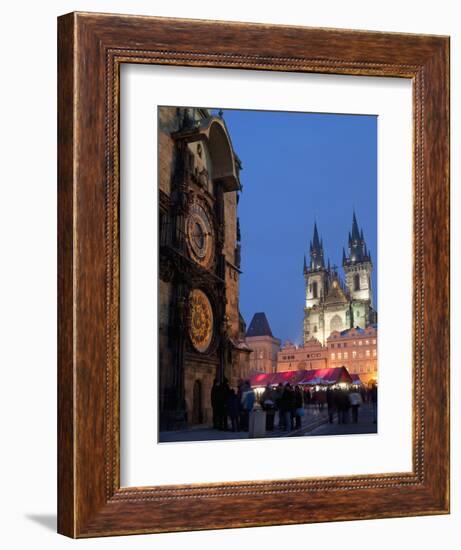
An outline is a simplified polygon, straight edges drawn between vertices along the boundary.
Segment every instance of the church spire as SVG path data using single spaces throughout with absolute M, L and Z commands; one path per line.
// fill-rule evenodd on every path
M 363 229 L 359 229 L 356 215 L 354 210 L 352 220 L 352 228 L 348 236 L 348 242 L 349 256 L 347 257 L 343 249 L 343 265 L 352 264 L 363 262 L 371 261 L 367 248 L 364 237 Z
M 352 228 L 351 237 L 352 241 L 359 241 L 360 239 L 360 234 L 358 225 L 355 213 L 355 210 L 353 213 Z
M 324 269 L 324 262 L 323 241 L 320 240 L 316 223 L 314 223 L 314 229 L 313 238 L 310 244 L 310 269 L 315 270 Z
M 317 249 L 320 249 L 321 245 L 319 238 L 317 226 L 315 221 L 314 226 L 314 230 L 313 243 L 313 247 Z

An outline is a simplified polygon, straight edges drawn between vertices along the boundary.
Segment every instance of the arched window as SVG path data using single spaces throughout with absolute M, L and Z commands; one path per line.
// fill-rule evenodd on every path
M 341 317 L 337 314 L 335 315 L 334 315 L 330 322 L 330 331 L 332 332 L 337 331 L 341 331 L 343 323 Z
M 313 298 L 317 298 L 318 296 L 318 283 L 316 282 L 314 282 L 312 286 Z
M 356 291 L 360 290 L 360 276 L 359 274 L 355 274 L 354 276 L 353 283 L 354 287 L 354 291 Z

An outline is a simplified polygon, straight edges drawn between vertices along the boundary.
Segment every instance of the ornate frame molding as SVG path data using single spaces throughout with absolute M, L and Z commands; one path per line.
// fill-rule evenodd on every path
M 449 508 L 449 313 L 443 306 L 449 299 L 449 40 L 445 37 L 394 34 L 128 16 L 73 13 L 59 18 L 59 154 L 58 177 L 59 199 L 59 351 L 58 380 L 59 402 L 59 532 L 74 537 L 201 529 L 447 513 Z M 121 63 L 139 63 L 412 78 L 414 94 L 414 134 L 413 403 L 413 471 L 393 474 L 150 487 L 120 487 L 119 395 L 119 80 Z M 439 395 L 437 410 L 428 406 Z M 213 512 L 209 509 L 208 499 L 214 499 Z M 225 36 L 224 42 L 212 37 Z

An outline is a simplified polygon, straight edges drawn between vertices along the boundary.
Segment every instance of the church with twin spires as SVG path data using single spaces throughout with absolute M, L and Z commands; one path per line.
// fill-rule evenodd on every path
M 303 337 L 305 345 L 314 338 L 325 346 L 330 335 L 334 330 L 339 332 L 352 328 L 364 328 L 377 323 L 377 314 L 373 304 L 372 277 L 373 266 L 370 253 L 366 245 L 363 232 L 359 227 L 355 213 L 353 213 L 352 228 L 348 237 L 348 253 L 343 249 L 343 255 L 342 264 L 345 277 L 341 277 L 336 266 L 330 267 L 329 261 L 325 265 L 323 241 L 319 236 L 317 225 L 314 224 L 313 238 L 310 244 L 309 264 L 304 257 L 305 299 Z

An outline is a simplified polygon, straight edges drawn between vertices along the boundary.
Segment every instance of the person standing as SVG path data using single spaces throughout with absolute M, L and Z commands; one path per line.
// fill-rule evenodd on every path
M 302 391 L 298 385 L 294 389 L 295 405 L 295 428 L 300 430 L 302 423 L 302 418 L 304 415 L 304 402 L 303 395 Z
M 285 384 L 284 397 L 285 407 L 284 405 L 285 413 L 285 421 L 286 429 L 290 431 L 294 429 L 294 422 L 296 407 L 295 394 L 293 389 L 290 383 Z
M 228 413 L 231 423 L 231 428 L 233 432 L 239 431 L 240 427 L 239 426 L 239 416 L 240 410 L 238 397 L 233 389 L 229 389 L 228 396 L 227 405 L 227 409 Z
M 331 386 L 328 386 L 327 390 L 326 391 L 326 398 L 328 411 L 328 415 L 329 423 L 333 423 L 334 413 L 336 408 L 335 405 L 335 399 L 334 390 L 332 390 Z
M 213 421 L 213 428 L 218 430 L 219 426 L 219 420 L 218 416 L 219 416 L 218 410 L 219 408 L 218 403 L 219 395 L 219 382 L 215 377 L 211 391 L 211 401 Z
M 263 409 L 266 413 L 266 431 L 273 431 L 274 427 L 275 409 L 275 399 L 274 390 L 268 385 L 267 385 L 261 397 L 261 405 Z
M 228 400 L 230 388 L 229 385 L 228 380 L 225 376 L 221 385 L 220 398 L 220 429 L 224 431 L 228 431 Z
M 283 409 L 284 404 L 283 399 L 284 390 L 283 385 L 279 383 L 275 391 L 275 400 L 276 412 L 278 412 L 278 428 L 281 430 L 286 429 L 284 424 L 285 420 Z
M 354 423 L 358 423 L 358 419 L 359 407 L 361 406 L 362 402 L 362 398 L 360 392 L 355 389 L 353 389 L 349 395 L 349 400 L 351 408 L 352 414 L 352 422 Z
M 336 390 L 336 402 L 338 418 L 338 424 L 344 424 L 348 423 L 348 414 L 350 406 L 349 401 L 348 395 L 344 389 L 340 388 Z
M 242 412 L 243 424 L 241 428 L 244 432 L 249 430 L 249 417 L 250 413 L 253 409 L 254 404 L 255 400 L 255 394 L 249 382 L 250 381 L 245 381 L 243 390 L 241 403 L 242 405 Z
M 326 393 L 323 388 L 322 389 L 321 387 L 317 393 L 317 399 L 319 410 L 319 412 L 323 412 L 325 404 L 326 404 Z
M 349 413 L 350 407 L 349 392 L 344 389 L 345 390 L 341 390 L 342 394 L 343 394 L 342 401 L 343 406 L 342 411 L 343 419 L 343 423 L 346 424 L 349 422 Z
M 341 424 L 343 419 L 342 414 L 342 390 L 338 388 L 337 387 L 334 391 L 333 399 L 334 401 L 334 407 L 337 413 L 337 424 Z
M 378 397 L 377 386 L 378 385 L 374 384 L 373 385 L 370 392 L 370 396 L 372 405 L 373 415 L 373 423 L 377 423 L 377 405 Z

